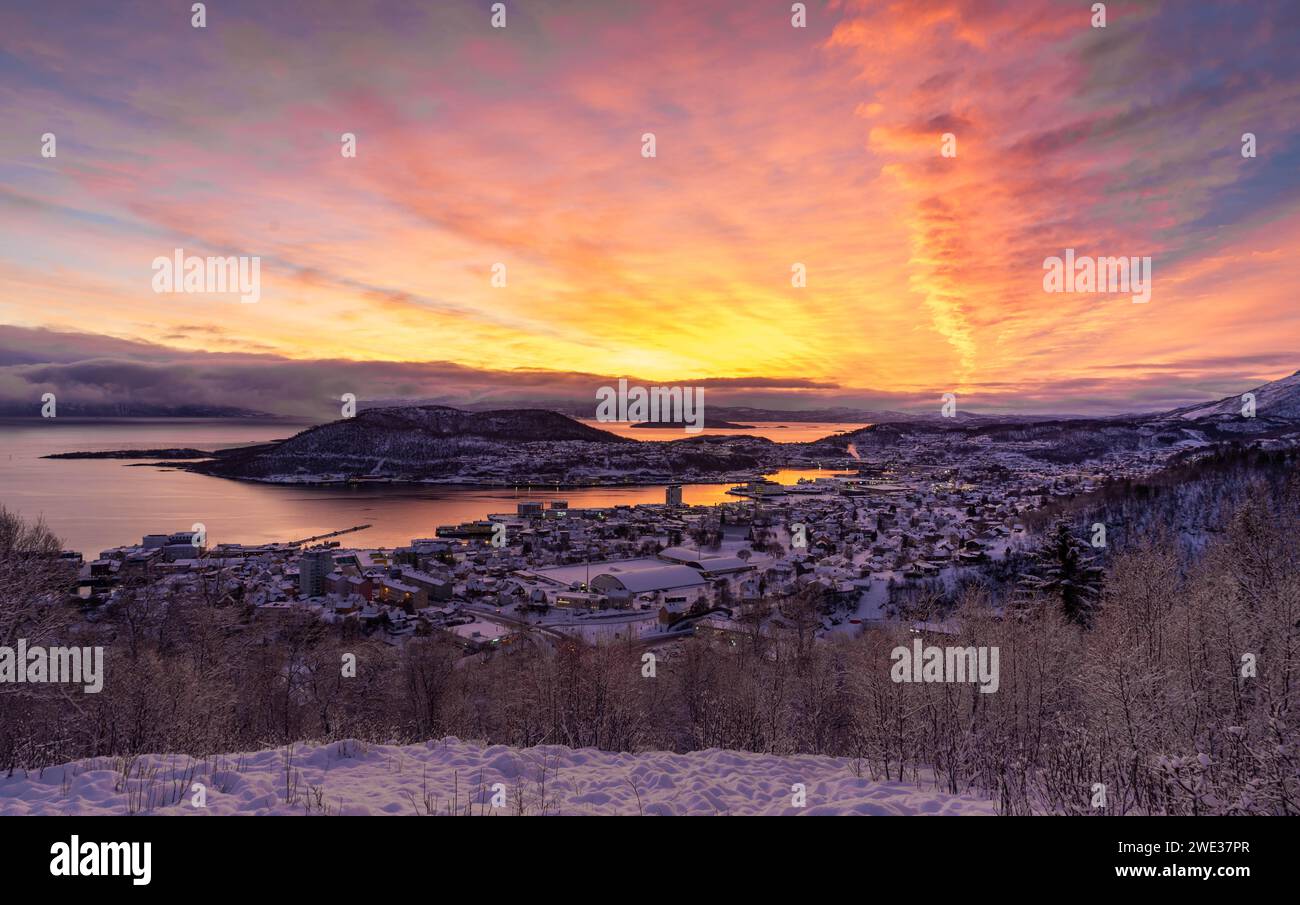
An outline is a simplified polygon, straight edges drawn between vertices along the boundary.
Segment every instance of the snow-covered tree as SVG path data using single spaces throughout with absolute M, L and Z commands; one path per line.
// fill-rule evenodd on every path
M 1102 567 L 1097 566 L 1088 546 L 1075 536 L 1065 521 L 1057 520 L 1040 548 L 1033 554 L 1033 570 L 1021 577 L 1020 586 L 1026 591 L 1059 600 L 1064 614 L 1070 621 L 1084 627 L 1090 626 L 1093 620 L 1095 607 L 1100 595 L 1104 573 Z

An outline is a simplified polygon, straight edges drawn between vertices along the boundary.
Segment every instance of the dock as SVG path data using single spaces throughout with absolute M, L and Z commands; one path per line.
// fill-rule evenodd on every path
M 364 530 L 373 526 L 370 524 L 359 525 L 320 535 L 310 537 L 294 541 L 287 542 L 287 546 L 299 546 L 344 535 Z

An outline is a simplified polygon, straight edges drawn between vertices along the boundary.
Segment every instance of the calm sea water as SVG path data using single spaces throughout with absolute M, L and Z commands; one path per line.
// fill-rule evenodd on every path
M 663 486 L 569 489 L 542 488 L 490 489 L 455 487 L 288 487 L 241 482 L 144 465 L 129 465 L 130 460 L 49 460 L 40 457 L 57 452 L 188 447 L 211 450 L 288 437 L 306 424 L 226 419 L 151 419 L 81 420 L 62 418 L 0 421 L 0 504 L 29 518 L 41 517 L 64 541 L 66 547 L 92 557 L 111 547 L 138 542 L 145 534 L 189 530 L 199 521 L 206 527 L 209 543 L 291 541 L 369 522 L 374 527 L 339 539 L 343 542 L 385 547 L 404 544 L 416 537 L 432 537 L 437 526 L 482 518 L 493 512 L 513 512 L 518 501 L 564 499 L 575 507 L 664 502 Z M 785 442 L 804 441 L 856 426 L 799 424 L 746 432 Z M 706 504 L 737 499 L 724 493 L 732 484 L 686 485 L 683 496 L 687 504 Z M 773 478 L 787 484 L 817 471 L 787 471 L 776 473 Z M 663 432 L 640 430 L 632 433 L 643 439 L 672 439 Z

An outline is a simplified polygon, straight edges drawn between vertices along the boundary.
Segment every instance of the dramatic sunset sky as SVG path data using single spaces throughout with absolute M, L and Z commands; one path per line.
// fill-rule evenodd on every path
M 1091 28 L 1091 3 L 1072 0 L 808 2 L 808 28 L 791 28 L 790 2 L 507 1 L 507 28 L 490 27 L 490 2 L 207 2 L 207 29 L 191 28 L 189 3 L 43 1 L 0 8 L 0 385 L 0 398 L 35 398 L 52 387 L 78 398 L 184 398 L 289 413 L 349 391 L 365 396 L 415 395 L 457 401 L 590 396 L 608 378 L 712 386 L 710 401 L 781 406 L 931 406 L 951 390 L 971 409 L 1094 412 L 1152 409 L 1238 392 L 1300 369 L 1300 5 L 1295 2 L 1107 2 L 1107 28 Z M 150 262 L 179 246 L 189 253 L 261 256 L 262 299 L 154 294 Z M 1044 294 L 1042 261 L 1072 246 L 1081 255 L 1152 256 L 1152 301 L 1135 305 L 1127 295 Z M 340 156 L 343 132 L 357 134 L 357 158 Z M 1258 157 L 1241 157 L 1242 133 L 1256 133 Z M 940 156 L 942 133 L 957 135 L 957 158 Z M 807 289 L 790 286 L 793 263 L 807 265 Z M 57 158 L 41 158 L 44 132 L 57 135 Z M 642 157 L 642 133 L 656 133 L 657 158 Z M 493 263 L 507 265 L 508 286 L 490 285 Z

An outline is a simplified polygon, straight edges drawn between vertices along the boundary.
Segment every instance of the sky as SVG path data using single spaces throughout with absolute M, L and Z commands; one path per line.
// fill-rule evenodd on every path
M 806 27 L 793 27 L 790 2 L 506 2 L 505 28 L 493 28 L 491 2 L 208 2 L 205 28 L 192 27 L 190 3 L 42 1 L 0 7 L 0 399 L 32 399 L 49 390 L 88 400 L 172 397 L 306 416 L 338 396 L 417 396 L 457 403 L 556 397 L 590 398 L 610 380 L 709 386 L 712 404 L 934 408 L 949 391 L 969 410 L 1098 413 L 1159 409 L 1243 391 L 1300 369 L 1300 241 L 1300 5 L 1291 0 L 1107 2 L 1104 29 L 1078 0 L 807 2 Z M 156 294 L 152 261 L 179 248 L 187 254 L 260 257 L 261 296 L 253 305 L 222 293 Z M 1128 293 L 1045 293 L 1043 261 L 1070 248 L 1080 256 L 1151 257 L 1151 301 L 1135 304 Z M 343 133 L 356 135 L 356 157 L 341 154 Z M 41 156 L 45 133 L 56 136 L 55 157 Z M 1255 135 L 1255 157 L 1243 157 L 1243 133 Z M 794 265 L 804 266 L 806 286 L 791 285 Z

